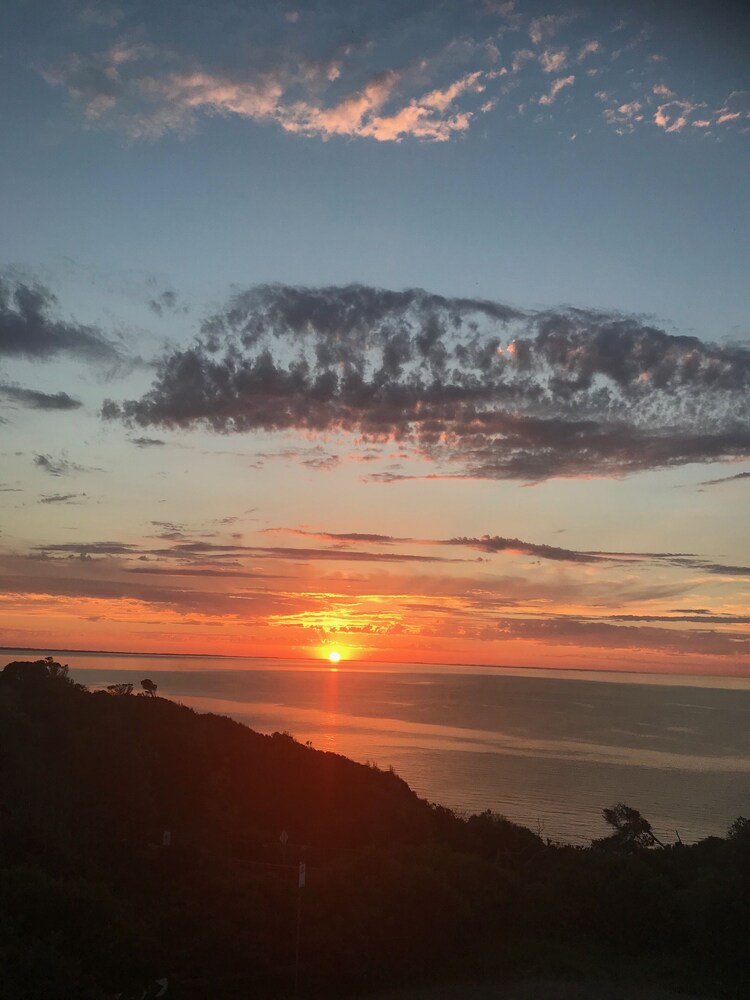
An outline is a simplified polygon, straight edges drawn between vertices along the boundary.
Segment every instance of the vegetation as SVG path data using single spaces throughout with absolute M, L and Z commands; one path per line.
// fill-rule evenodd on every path
M 586 849 L 555 844 L 490 812 L 464 819 L 419 799 L 397 775 L 299 744 L 287 734 L 260 735 L 227 718 L 199 714 L 157 696 L 155 684 L 145 679 L 137 696 L 127 684 L 91 692 L 72 682 L 66 667 L 49 659 L 9 664 L 0 675 L 0 992 L 3 1000 L 138 997 L 159 977 L 169 978 L 168 998 L 289 997 L 293 980 L 298 903 L 301 895 L 300 994 L 307 996 L 361 995 L 371 988 L 450 976 L 508 977 L 523 974 L 615 979 L 666 985 L 733 998 L 749 995 L 746 931 L 750 923 L 750 820 L 739 817 L 725 839 L 710 838 L 695 845 L 663 845 L 637 811 L 621 803 L 603 812 L 614 832 Z M 299 890 L 297 864 L 307 864 L 305 889 Z

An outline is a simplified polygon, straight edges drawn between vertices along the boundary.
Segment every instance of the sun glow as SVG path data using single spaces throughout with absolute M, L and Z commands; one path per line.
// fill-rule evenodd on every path
M 333 650 L 328 653 L 328 657 L 329 661 L 333 664 L 338 664 L 341 659 L 341 652 Z

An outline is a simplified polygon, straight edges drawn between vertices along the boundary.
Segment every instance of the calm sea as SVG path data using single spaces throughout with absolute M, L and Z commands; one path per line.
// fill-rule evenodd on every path
M 663 840 L 674 839 L 676 830 L 686 843 L 710 835 L 723 835 L 737 815 L 750 816 L 750 678 L 709 678 L 400 664 L 340 665 L 338 670 L 309 662 L 262 659 L 155 656 L 71 652 L 55 656 L 69 664 L 75 679 L 92 687 L 148 677 L 158 684 L 159 694 L 201 711 L 228 715 L 261 732 L 288 731 L 303 743 L 396 770 L 419 795 L 466 813 L 492 809 L 553 839 L 579 843 L 608 832 L 601 818 L 601 808 L 623 801 L 643 812 Z M 35 658 L 49 651 L 0 651 L 0 666 L 12 659 Z

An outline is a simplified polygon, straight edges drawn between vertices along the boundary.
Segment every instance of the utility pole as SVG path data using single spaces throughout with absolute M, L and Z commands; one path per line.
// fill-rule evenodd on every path
M 306 878 L 306 863 L 300 862 L 298 868 L 298 890 L 297 911 L 296 934 L 295 959 L 294 984 L 294 991 L 293 995 L 295 999 L 298 997 L 299 975 L 299 963 L 301 928 L 302 906 L 302 891 L 305 886 Z

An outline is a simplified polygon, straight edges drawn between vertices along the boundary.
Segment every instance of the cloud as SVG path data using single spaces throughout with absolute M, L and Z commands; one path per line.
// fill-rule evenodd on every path
M 522 49 L 515 52 L 512 59 L 511 68 L 513 73 L 518 73 L 523 68 L 524 64 L 534 59 L 534 52 L 529 49 Z
M 133 555 L 138 553 L 138 548 L 135 544 L 112 541 L 98 541 L 90 543 L 57 543 L 35 546 L 35 551 L 70 554 L 78 556 L 101 556 L 124 555 Z
M 255 571 L 251 572 L 226 568 L 138 565 L 123 567 L 123 572 L 145 575 L 176 577 L 187 577 L 229 579 L 248 579 L 252 580 L 265 579 L 281 579 L 281 575 L 263 573 Z
M 564 89 L 571 86 L 575 83 L 575 76 L 571 75 L 564 78 L 559 78 L 553 82 L 547 94 L 542 95 L 539 99 L 539 104 L 548 106 L 554 103 L 559 93 Z
M 6 383 L 0 383 L 0 396 L 27 407 L 34 409 L 63 411 L 77 409 L 83 404 L 63 391 L 51 394 Z
M 66 476 L 81 472 L 102 471 L 83 466 L 71 461 L 64 457 L 54 458 L 48 454 L 35 454 L 34 459 L 34 465 L 51 475 L 56 476 Z
M 667 133 L 680 133 L 690 121 L 690 115 L 699 108 L 704 108 L 703 104 L 695 104 L 689 101 L 676 99 L 660 105 L 654 113 L 653 119 L 655 124 Z
M 750 479 L 750 472 L 743 472 L 731 476 L 708 480 L 698 483 L 699 486 L 711 486 L 746 479 Z
M 162 439 L 140 436 L 141 437 L 129 438 L 128 442 L 140 448 L 158 447 L 166 445 L 166 442 Z
M 237 619 L 244 623 L 269 614 L 296 611 L 317 607 L 319 599 L 315 596 L 254 591 L 228 593 L 195 589 L 178 579 L 166 584 L 143 581 L 132 575 L 122 578 L 109 578 L 95 574 L 96 564 L 82 566 L 80 575 L 71 574 L 69 563 L 57 567 L 54 562 L 43 562 L 43 576 L 35 576 L 27 572 L 5 572 L 0 567 L 0 599 L 7 601 L 10 595 L 29 596 L 51 602 L 56 599 L 107 601 L 107 615 L 122 615 L 125 620 L 132 622 L 134 618 L 133 601 L 182 614 L 190 613 L 201 616 L 218 616 L 224 620 Z M 124 602 L 121 611 L 111 602 Z M 82 614 L 84 610 L 77 604 L 75 614 Z
M 54 314 L 57 304 L 57 298 L 41 284 L 30 284 L 0 276 L 0 355 L 38 359 L 44 359 L 64 352 L 90 361 L 111 362 L 121 359 L 119 353 L 97 328 L 57 319 Z
M 459 536 L 447 539 L 432 539 L 394 536 L 375 533 L 314 531 L 300 528 L 268 528 L 263 531 L 268 534 L 283 533 L 346 545 L 362 542 L 383 545 L 414 545 L 464 547 L 490 554 L 505 552 L 559 562 L 581 563 L 585 564 L 614 562 L 653 561 L 665 560 L 672 565 L 676 559 L 686 565 L 695 556 L 685 553 L 621 552 L 574 550 L 546 544 L 524 541 L 517 538 L 489 535 L 475 537 Z M 703 565 L 702 560 L 697 560 L 696 565 Z
M 548 49 L 541 52 L 539 56 L 539 62 L 544 72 L 548 74 L 551 73 L 559 72 L 565 68 L 568 54 L 566 48 L 560 49 Z
M 576 19 L 579 15 L 574 13 L 559 15 L 549 15 L 537 17 L 532 19 L 529 25 L 529 37 L 532 42 L 537 45 L 556 36 L 561 29 L 569 24 Z
M 73 11 L 84 26 L 100 28 L 114 28 L 120 23 L 124 16 L 123 10 L 118 6 L 105 0 L 75 0 L 72 4 Z
M 83 559 L 104 556 L 127 556 L 133 558 L 144 556 L 155 556 L 162 560 L 169 559 L 191 562 L 198 560 L 247 558 L 301 561 L 326 561 L 408 563 L 460 563 L 466 560 L 398 552 L 376 552 L 345 547 L 321 548 L 227 544 L 205 541 L 178 541 L 171 545 L 158 548 L 148 548 L 129 543 L 105 541 L 88 543 L 73 542 L 41 544 L 34 547 L 35 552 L 51 555 L 59 554 Z
M 329 549 L 313 548 L 300 548 L 280 546 L 240 546 L 229 551 L 247 554 L 255 558 L 264 558 L 300 561 L 312 560 L 358 562 L 413 563 L 448 563 L 465 561 L 458 559 L 448 559 L 437 556 L 430 556 L 407 553 L 385 552 L 376 552 L 342 547 Z M 176 546 L 174 552 L 178 554 L 181 546 Z
M 157 139 L 168 133 L 189 134 L 204 116 L 232 116 L 260 123 L 274 123 L 287 133 L 327 139 L 335 136 L 369 138 L 384 142 L 413 138 L 440 143 L 469 127 L 474 111 L 456 108 L 456 101 L 485 91 L 485 69 L 476 69 L 442 83 L 439 87 L 428 85 L 431 68 L 447 61 L 442 52 L 399 68 L 389 66 L 370 73 L 362 83 L 345 88 L 341 77 L 345 66 L 356 76 L 355 56 L 369 53 L 371 46 L 345 45 L 338 56 L 315 60 L 283 51 L 252 64 L 245 59 L 242 70 L 211 69 L 199 60 L 180 57 L 174 51 L 149 44 L 119 41 L 108 49 L 84 55 L 74 54 L 58 64 L 47 66 L 43 74 L 48 84 L 65 88 L 90 125 L 118 128 L 134 139 Z M 166 304 L 156 297 L 148 305 L 160 316 Z
M 611 621 L 626 622 L 684 622 L 716 625 L 720 624 L 743 625 L 750 624 L 750 616 L 744 615 L 713 615 L 703 610 L 691 613 L 655 614 L 616 614 L 608 616 Z
M 569 645 L 605 648 L 657 650 L 675 654 L 745 656 L 750 652 L 750 635 L 740 632 L 736 633 L 719 631 L 712 629 L 672 629 L 631 625 L 614 625 L 607 621 L 571 616 L 532 617 L 530 618 L 503 618 L 497 624 L 498 633 L 505 639 L 523 639 L 558 645 Z
M 297 528 L 265 528 L 262 533 L 271 534 L 283 533 L 346 545 L 359 543 L 388 545 L 409 543 L 436 544 L 431 542 L 426 542 L 410 538 L 399 537 L 375 533 L 313 531 Z
M 256 460 L 252 464 L 252 468 L 262 468 L 266 462 L 281 459 L 289 462 L 293 462 L 305 467 L 315 470 L 331 471 L 341 464 L 341 459 L 337 454 L 327 451 L 319 445 L 307 449 L 287 448 L 277 452 L 264 452 L 256 454 Z
M 429 476 L 537 481 L 554 476 L 615 476 L 643 470 L 750 457 L 750 352 L 745 347 L 712 345 L 694 337 L 672 335 L 638 317 L 573 308 L 526 312 L 489 300 L 439 297 L 417 289 L 395 292 L 359 285 L 313 289 L 278 285 L 260 286 L 235 294 L 225 309 L 208 319 L 192 346 L 171 351 L 161 362 L 152 388 L 141 399 L 104 403 L 103 416 L 141 427 L 207 427 L 217 432 L 296 431 L 309 435 L 346 434 L 359 443 L 392 441 L 434 466 Z M 415 473 L 398 468 L 375 474 L 393 482 Z
M 635 98 L 631 97 L 624 102 L 619 100 L 614 92 L 600 90 L 595 96 L 608 106 L 602 112 L 604 119 L 621 134 L 633 132 L 639 127 L 646 125 L 659 128 L 666 134 L 682 135 L 688 127 L 702 131 L 729 128 L 746 128 L 746 123 L 750 118 L 750 94 L 734 90 L 718 107 L 705 100 L 682 97 L 662 82 L 649 88 L 643 87 Z
M 635 100 L 628 103 L 622 104 L 616 107 L 605 108 L 603 115 L 606 121 L 610 124 L 617 127 L 618 132 L 621 134 L 634 131 L 637 124 L 645 121 L 645 116 L 641 102 Z
M 235 118 L 310 139 L 367 139 L 379 142 L 444 142 L 466 133 L 483 114 L 509 96 L 511 87 L 497 82 L 501 74 L 514 73 L 513 85 L 523 85 L 521 70 L 559 73 L 571 62 L 589 65 L 588 74 L 609 73 L 617 106 L 640 102 L 648 112 L 638 124 L 683 136 L 688 123 L 696 141 L 711 128 L 745 128 L 750 112 L 746 98 L 729 96 L 697 119 L 690 110 L 707 105 L 708 96 L 679 96 L 652 74 L 669 70 L 666 58 L 645 45 L 651 35 L 644 28 L 622 38 L 606 64 L 591 65 L 602 48 L 593 10 L 534 16 L 511 3 L 492 0 L 467 5 L 458 35 L 449 5 L 432 10 L 429 4 L 331 5 L 325 16 L 304 16 L 301 10 L 252 4 L 219 4 L 210 18 L 191 3 L 168 33 L 162 19 L 144 8 L 130 32 L 125 27 L 129 12 L 111 3 L 76 0 L 77 36 L 68 29 L 62 41 L 74 40 L 75 50 L 52 60 L 40 61 L 43 79 L 66 95 L 87 128 L 114 128 L 134 140 L 154 141 L 168 135 L 190 136 L 211 118 Z M 505 66 L 500 67 L 500 40 L 514 32 L 520 40 Z M 515 95 L 508 111 L 514 118 L 533 101 L 531 94 Z M 562 86 L 570 86 L 569 78 L 542 96 L 541 106 L 551 107 Z M 172 307 L 155 295 L 148 305 L 159 316 Z M 568 97 L 591 103 L 586 87 L 578 87 Z M 623 134 L 632 130 L 608 115 L 604 120 Z M 488 14 L 499 15 L 503 21 L 487 34 Z M 686 105 L 683 109 L 662 107 L 665 96 Z M 673 42 L 671 26 L 664 22 L 664 45 Z M 589 23 L 585 31 L 575 23 L 585 15 Z M 225 28 L 218 41 L 217 24 Z
M 73 493 L 71 494 L 48 494 L 40 497 L 39 502 L 43 504 L 56 504 L 60 503 L 65 504 L 76 504 L 81 502 L 81 498 L 86 498 L 86 494 Z
M 489 14 L 498 14 L 504 17 L 508 17 L 512 16 L 516 5 L 515 0 L 483 0 L 483 6 L 485 11 Z
M 576 57 L 576 61 L 580 63 L 586 59 L 589 55 L 593 55 L 601 50 L 601 46 L 598 40 L 589 40 L 581 46 Z
M 544 544 L 526 542 L 519 539 L 488 535 L 478 538 L 455 537 L 439 544 L 469 547 L 487 553 L 506 552 L 561 562 L 588 563 L 600 562 L 610 557 L 607 554 L 577 551 Z
M 147 304 L 149 309 L 156 315 L 160 317 L 169 312 L 185 314 L 189 311 L 187 306 L 180 304 L 177 293 L 171 289 L 166 289 L 148 300 Z

